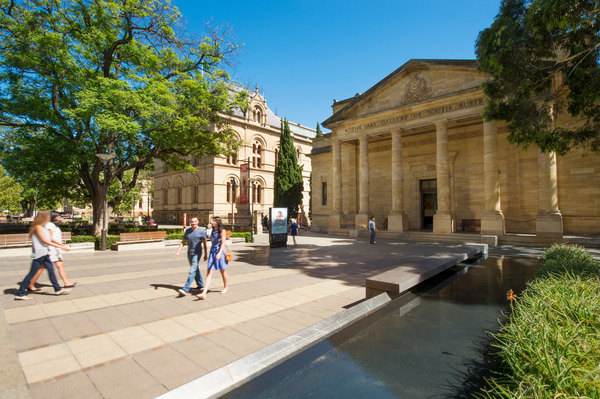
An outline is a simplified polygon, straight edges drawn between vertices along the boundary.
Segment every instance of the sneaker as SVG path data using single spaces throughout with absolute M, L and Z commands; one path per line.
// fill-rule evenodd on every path
M 59 296 L 60 295 L 67 295 L 71 292 L 69 291 L 71 290 L 65 289 L 64 288 L 60 290 L 56 292 L 55 291 L 55 295 Z
M 16 300 L 28 300 L 32 299 L 32 298 L 26 295 L 21 296 L 17 295 L 13 298 Z
M 187 295 L 189 293 L 187 292 L 183 289 L 181 288 L 182 289 L 178 289 L 178 292 L 183 295 Z

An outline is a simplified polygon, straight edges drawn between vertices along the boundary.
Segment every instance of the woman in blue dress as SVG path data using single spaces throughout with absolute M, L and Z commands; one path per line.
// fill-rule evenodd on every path
M 207 266 L 208 268 L 203 291 L 195 296 L 205 301 L 212 279 L 212 275 L 215 270 L 219 270 L 222 276 L 224 287 L 221 291 L 221 294 L 226 294 L 228 291 L 228 278 L 226 270 L 228 264 L 225 259 L 225 255 L 224 251 L 226 246 L 226 231 L 223 227 L 220 217 L 214 217 L 212 223 L 212 232 L 210 236 L 212 245 L 209 253 Z

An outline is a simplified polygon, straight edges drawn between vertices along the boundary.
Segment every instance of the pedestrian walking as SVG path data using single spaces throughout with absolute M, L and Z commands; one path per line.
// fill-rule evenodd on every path
M 48 247 L 53 246 L 66 251 L 70 249 L 61 243 L 53 242 L 49 231 L 44 227 L 50 220 L 50 213 L 47 211 L 39 211 L 33 221 L 29 231 L 29 236 L 32 241 L 32 263 L 29 272 L 21 283 L 14 300 L 28 300 L 32 298 L 25 294 L 30 282 L 42 265 L 48 270 L 49 277 L 55 291 L 55 295 L 64 295 L 69 293 L 69 290 L 61 287 L 58 283 L 55 276 L 52 261 L 50 260 Z
M 290 226 L 290 230 L 294 245 L 297 245 L 296 238 L 296 237 L 298 233 L 298 225 L 295 219 L 291 219 L 292 222 Z
M 190 265 L 189 276 L 184 286 L 177 291 L 185 296 L 189 293 L 191 284 L 195 279 L 198 289 L 201 289 L 205 286 L 199 268 L 199 261 L 204 249 L 204 261 L 208 260 L 207 259 L 206 232 L 198 227 L 199 222 L 197 217 L 193 217 L 190 222 L 191 227 L 186 230 L 183 238 L 174 256 L 176 259 L 186 242 L 188 246 L 188 260 Z
M 228 276 L 226 270 L 228 263 L 225 250 L 226 246 L 226 231 L 222 225 L 221 218 L 217 217 L 214 217 L 212 223 L 213 230 L 211 236 L 211 247 L 207 265 L 207 272 L 206 281 L 202 293 L 196 295 L 199 299 L 206 300 L 207 295 L 214 271 L 219 270 L 222 276 L 224 287 L 220 293 L 225 295 L 228 291 Z
M 74 288 L 77 282 L 70 283 L 67 277 L 62 254 L 60 249 L 54 246 L 49 246 L 48 249 L 50 259 L 58 272 L 63 282 L 63 288 Z M 43 226 L 50 232 L 52 242 L 62 244 L 62 231 L 55 223 L 60 222 L 61 215 L 57 212 L 52 211 L 50 214 L 50 221 Z M 34 292 L 40 291 L 42 290 L 36 287 L 36 283 L 45 268 L 43 264 L 31 280 L 29 284 L 28 290 Z
M 370 240 L 370 244 L 376 244 L 375 239 L 377 230 L 374 216 L 372 216 L 368 226 L 371 233 Z

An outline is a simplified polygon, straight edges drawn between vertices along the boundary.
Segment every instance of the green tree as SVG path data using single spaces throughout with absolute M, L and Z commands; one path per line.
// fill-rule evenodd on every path
M 0 160 L 12 176 L 22 176 L 68 194 L 92 205 L 96 234 L 100 229 L 100 217 L 103 207 L 103 180 L 112 188 L 114 179 L 119 181 L 118 191 L 109 200 L 109 209 L 114 207 L 137 185 L 139 173 L 155 158 L 161 159 L 174 169 L 194 170 L 185 160 L 190 156 L 216 155 L 234 150 L 237 143 L 225 116 L 238 106 L 244 106 L 246 93 L 230 90 L 230 79 L 225 70 L 239 46 L 230 43 L 223 31 L 209 31 L 204 38 L 191 37 L 183 31 L 180 12 L 166 0 L 84 0 L 63 2 L 59 0 L 0 0 L 0 127 Z M 104 177 L 103 162 L 96 157 L 96 153 L 110 153 L 116 157 L 108 163 L 108 171 Z
M 323 135 L 322 131 L 321 130 L 320 125 L 317 121 L 316 132 L 316 137 L 322 137 Z
M 11 177 L 7 175 L 3 167 L 0 165 L 0 212 L 7 210 L 12 213 L 16 213 L 20 211 L 20 206 L 21 194 L 23 190 L 21 186 Z
M 480 33 L 476 43 L 476 52 L 481 70 L 491 75 L 492 79 L 482 85 L 488 101 L 484 115 L 491 120 L 506 120 L 510 129 L 509 141 L 521 145 L 536 144 L 545 151 L 555 151 L 562 156 L 575 146 L 581 145 L 600 152 L 600 69 L 599 64 L 600 30 L 600 9 L 597 1 L 523 0 L 502 0 L 499 13 L 491 26 Z M 580 119 L 581 123 L 567 125 L 555 122 L 558 113 L 565 110 L 572 116 Z
M 274 179 L 274 207 L 287 207 L 289 216 L 296 218 L 303 196 L 302 192 L 303 190 L 302 167 L 298 165 L 297 155 L 291 135 L 289 125 L 286 118 L 281 123 L 280 149 L 278 163 L 275 170 Z

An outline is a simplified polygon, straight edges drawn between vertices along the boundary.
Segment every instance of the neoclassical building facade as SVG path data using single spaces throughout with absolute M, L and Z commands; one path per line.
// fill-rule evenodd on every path
M 562 157 L 540 151 L 533 145 L 525 150 L 507 142 L 508 128 L 503 122 L 487 122 L 482 117 L 485 101 L 481 85 L 487 76 L 479 72 L 475 60 L 411 60 L 362 94 L 333 104 L 333 115 L 322 124 L 333 132 L 314 140 L 312 155 L 313 227 L 323 231 L 340 232 L 364 229 L 370 216 L 375 216 L 378 226 L 391 232 L 422 230 L 445 234 L 463 231 L 499 236 L 524 234 L 545 237 L 562 237 L 570 234 L 591 236 L 600 234 L 600 156 L 578 148 Z M 560 114 L 554 123 L 568 123 L 567 117 Z
M 201 225 L 206 226 L 215 215 L 221 217 L 223 222 L 240 230 L 250 225 L 249 213 L 253 212 L 255 226 L 260 223 L 260 218 L 268 212 L 273 203 L 273 179 L 279 151 L 280 131 L 280 118 L 271 111 L 263 95 L 259 94 L 257 87 L 255 92 L 250 92 L 249 107 L 247 112 L 236 111 L 228 120 L 235 131 L 240 144 L 237 157 L 218 157 L 208 156 L 197 159 L 189 159 L 190 163 L 197 169 L 196 173 L 169 170 L 160 160 L 155 161 L 154 188 L 154 218 L 163 223 L 183 224 L 185 214 L 188 226 L 191 216 L 198 217 Z M 310 154 L 315 130 L 290 121 L 290 127 L 299 164 L 303 166 L 304 188 L 301 210 L 304 217 L 309 214 L 309 199 L 311 164 Z M 240 167 L 247 162 L 250 166 L 249 192 L 240 188 L 241 178 Z

